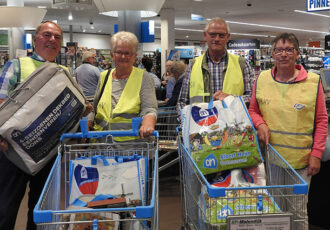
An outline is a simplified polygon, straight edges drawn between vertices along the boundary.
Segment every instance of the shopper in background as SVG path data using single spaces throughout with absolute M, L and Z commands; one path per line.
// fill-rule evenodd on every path
M 165 106 L 176 106 L 177 102 L 181 89 L 183 80 L 184 72 L 185 72 L 187 67 L 186 64 L 181 61 L 173 61 L 170 70 L 172 75 L 175 80 L 175 84 L 173 89 L 171 98 L 165 100 L 166 104 Z
M 96 113 L 94 120 L 89 119 L 89 126 L 93 126 L 95 130 L 127 130 L 131 129 L 131 118 L 139 116 L 143 118 L 140 128 L 140 137 L 143 138 L 150 136 L 154 130 L 157 116 L 157 103 L 153 81 L 147 72 L 142 69 L 134 67 L 133 64 L 137 56 L 138 40 L 134 34 L 126 31 L 121 31 L 112 36 L 110 41 L 111 51 L 110 53 L 116 67 L 110 71 L 105 71 L 101 73 L 99 84 L 94 100 L 94 106 Z M 130 137 L 122 137 L 119 141 L 133 140 L 136 138 Z
M 153 62 L 151 58 L 144 56 L 142 59 L 142 64 L 146 70 L 152 78 L 154 82 L 155 88 L 160 88 L 161 84 L 161 82 L 159 78 L 153 73 L 152 74 L 151 70 L 153 66 Z
M 87 96 L 94 96 L 95 94 L 100 75 L 100 73 L 99 69 L 95 66 L 97 62 L 96 63 L 96 58 L 94 53 L 89 51 L 85 51 L 82 57 L 82 60 L 83 64 L 78 67 L 75 71 L 74 74 L 76 78 L 77 82 L 81 87 L 86 97 Z
M 323 89 L 318 75 L 311 72 L 307 73 L 303 66 L 296 63 L 300 55 L 299 47 L 299 43 L 295 35 L 291 33 L 282 33 L 274 39 L 273 44 L 272 58 L 276 61 L 273 69 L 261 72 L 255 83 L 250 105 L 249 110 L 254 126 L 257 128 L 259 140 L 266 144 L 270 143 L 301 176 L 309 185 L 312 176 L 318 173 L 320 169 L 320 162 L 325 146 L 327 136 L 328 120 Z
M 162 83 L 162 85 L 166 86 L 166 85 L 168 81 L 172 75 L 171 74 L 170 69 L 172 62 L 173 61 L 169 60 L 166 63 L 166 72 L 162 75 L 161 79 Z
M 244 102 L 249 102 L 252 91 L 252 87 L 254 80 L 254 73 L 250 66 L 248 61 L 242 57 L 231 54 L 227 52 L 226 47 L 228 41 L 230 37 L 230 31 L 226 22 L 222 19 L 218 17 L 212 19 L 205 27 L 203 32 L 204 38 L 208 45 L 206 53 L 194 59 L 194 60 L 188 67 L 183 80 L 181 92 L 178 101 L 178 110 L 182 109 L 186 104 L 194 103 L 209 102 L 212 96 L 214 100 L 221 100 L 230 95 L 243 95 Z
M 29 184 L 28 213 L 27 229 L 30 230 L 36 229 L 33 219 L 33 210 L 38 200 L 56 156 L 51 160 L 34 176 L 27 174 L 22 171 L 11 162 L 6 157 L 1 151 L 0 153 L 0 168 L 1 172 L 0 177 L 0 202 L 1 206 L 0 211 L 0 229 L 4 229 L 9 230 L 14 229 L 16 218 L 20 204 L 24 196 L 28 182 Z M 32 57 L 26 57 L 9 61 L 5 66 L 0 76 L 0 103 L 2 103 L 20 83 L 24 81 L 29 75 L 46 61 L 53 62 L 61 49 L 62 37 L 62 29 L 55 23 L 51 21 L 46 21 L 36 28 L 36 32 L 33 38 L 35 49 Z M 8 150 L 8 143 L 4 140 L 0 140 L 0 151 Z

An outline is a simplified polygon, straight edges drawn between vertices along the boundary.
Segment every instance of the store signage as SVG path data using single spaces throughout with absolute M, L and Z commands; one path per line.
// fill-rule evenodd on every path
M 330 69 L 330 56 L 327 56 L 323 57 L 323 68 L 325 68 Z
M 321 46 L 320 41 L 309 41 L 308 43 L 308 47 L 315 47 L 320 48 Z
M 324 44 L 325 50 L 330 50 L 330 35 L 326 35 L 325 38 L 325 46 Z
M 150 42 L 148 43 L 154 42 L 154 22 L 155 21 L 151 20 L 146 22 L 141 22 L 141 32 L 139 36 L 137 36 L 138 40 L 142 43 L 145 43 Z M 118 32 L 119 29 L 118 24 L 114 24 L 114 34 Z
M 194 57 L 194 53 L 193 49 L 172 49 L 170 52 L 170 53 L 167 60 L 176 60 L 185 59 L 189 59 Z
M 141 37 L 140 41 L 141 43 L 154 42 L 154 25 L 153 21 L 148 21 L 144 22 L 141 22 Z
M 203 21 L 204 20 L 203 16 L 196 14 L 191 14 L 191 20 L 199 21 Z
M 242 39 L 238 40 L 229 40 L 227 44 L 227 48 L 230 49 L 260 49 L 260 41 L 256 39 Z
M 315 11 L 330 10 L 330 0 L 308 0 L 306 1 L 307 7 L 306 6 L 307 10 L 308 11 Z

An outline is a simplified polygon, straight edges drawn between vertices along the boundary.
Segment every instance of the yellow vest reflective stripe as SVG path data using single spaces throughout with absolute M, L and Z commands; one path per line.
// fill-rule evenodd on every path
M 224 76 L 223 87 L 222 91 L 228 94 L 241 96 L 244 92 L 244 85 L 243 76 L 239 61 L 239 56 L 228 53 L 228 62 L 227 69 Z M 204 96 L 211 96 L 205 92 L 203 74 L 202 70 L 203 60 L 205 53 L 199 57 L 195 58 L 195 61 L 191 72 L 189 93 L 190 97 L 190 103 L 197 103 L 204 102 Z
M 144 70 L 133 67 L 133 69 L 127 81 L 123 91 L 117 104 L 113 111 L 111 111 L 112 80 L 112 76 L 114 69 L 112 69 L 109 75 L 108 81 L 104 82 L 107 71 L 103 71 L 100 76 L 100 89 L 104 83 L 105 85 L 104 91 L 99 101 L 96 111 L 94 129 L 99 131 L 104 130 L 128 130 L 132 129 L 131 123 L 133 117 L 137 117 L 140 112 L 140 92 L 143 76 Z M 125 141 L 138 139 L 140 137 L 116 137 L 114 141 Z
M 21 57 L 23 58 L 19 58 L 20 66 L 20 82 L 22 82 L 37 69 L 43 64 L 46 62 L 38 61 L 30 57 Z M 67 71 L 68 71 L 67 67 L 59 65 L 59 66 Z
M 313 142 L 313 137 L 315 113 L 316 102 L 319 84 L 319 76 L 313 73 L 308 73 L 307 79 L 296 83 L 280 83 L 274 80 L 271 74 L 271 70 L 268 70 L 261 73 L 257 80 L 256 97 L 259 107 L 263 117 L 271 131 L 271 135 L 270 142 L 274 147 L 288 162 L 293 168 L 298 169 L 305 168 L 308 164 L 309 156 Z

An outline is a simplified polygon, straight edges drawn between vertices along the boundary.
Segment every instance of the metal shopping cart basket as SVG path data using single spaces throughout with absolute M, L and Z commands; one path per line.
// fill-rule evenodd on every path
M 74 142 L 73 138 L 103 138 L 109 135 L 112 137 L 121 136 L 138 136 L 141 119 L 133 119 L 132 127 L 134 128 L 130 131 L 120 131 L 88 132 L 86 119 L 81 121 L 82 133 L 68 133 L 61 136 L 61 145 L 59 148 L 59 153 L 50 173 L 38 202 L 34 210 L 34 220 L 39 229 L 91 229 L 95 230 L 112 229 L 158 229 L 158 133 L 154 131 L 155 141 L 147 143 L 140 140 L 133 143 L 109 143 L 106 141 L 102 143 L 78 144 L 64 144 L 63 139 L 70 139 L 69 142 Z M 71 179 L 70 167 L 72 160 L 103 156 L 108 159 L 112 157 L 123 159 L 130 158 L 137 156 L 145 159 L 145 181 L 143 189 L 145 195 L 145 199 L 141 199 L 136 205 L 132 204 L 124 207 L 112 206 L 102 206 L 96 209 L 78 208 L 69 203 L 70 199 Z M 126 196 L 124 189 L 122 195 Z M 138 173 L 139 179 L 142 174 Z
M 179 162 L 178 153 L 178 147 L 176 129 L 179 124 L 177 117 L 178 117 L 175 105 L 170 107 L 158 107 L 158 115 L 157 122 L 155 128 L 159 133 L 159 149 L 160 151 L 159 162 L 165 161 L 167 159 L 169 160 L 160 166 L 159 171 L 162 171 L 178 162 Z
M 183 218 L 184 229 L 247 229 L 251 230 L 262 229 L 295 229 L 293 230 L 307 229 L 306 210 L 306 202 L 308 189 L 308 185 L 286 161 L 269 145 L 266 153 L 265 164 L 267 185 L 258 187 L 238 187 L 224 188 L 211 186 L 197 166 L 188 151 L 182 143 L 179 143 L 179 149 L 180 157 Z

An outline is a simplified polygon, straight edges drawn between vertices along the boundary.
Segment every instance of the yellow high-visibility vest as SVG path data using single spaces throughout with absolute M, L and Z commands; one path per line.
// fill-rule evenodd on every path
M 111 111 L 112 80 L 112 76 L 114 69 L 111 70 L 108 80 L 104 82 L 107 71 L 103 71 L 100 76 L 100 83 L 101 89 L 103 84 L 106 84 L 103 93 L 100 98 L 97 106 L 94 125 L 94 129 L 99 131 L 104 130 L 128 130 L 132 129 L 131 123 L 133 118 L 138 116 L 140 112 L 140 107 L 141 103 L 140 98 L 140 92 L 143 76 L 144 70 L 134 67 L 126 83 L 125 87 L 115 108 Z M 125 141 L 138 139 L 140 137 L 116 137 L 115 140 L 118 141 Z
M 21 57 L 23 58 L 19 58 L 20 66 L 20 82 L 22 82 L 37 69 L 43 64 L 46 62 L 39 61 L 34 59 L 30 57 Z M 59 66 L 67 71 L 68 71 L 67 67 L 60 65 Z
M 244 92 L 244 84 L 242 70 L 240 66 L 239 60 L 239 56 L 228 53 L 228 63 L 226 72 L 224 78 L 222 92 L 232 95 L 236 95 L 241 96 Z M 199 57 L 195 58 L 195 61 L 191 71 L 190 82 L 189 94 L 191 103 L 199 103 L 204 102 L 204 96 L 212 96 L 208 93 L 205 93 L 204 81 L 203 76 L 202 68 L 203 60 L 205 53 Z
M 283 83 L 275 81 L 271 74 L 271 70 L 267 70 L 262 72 L 258 78 L 256 92 L 256 99 L 263 117 L 267 124 L 271 132 L 270 144 L 278 151 L 293 168 L 298 169 L 302 169 L 308 165 L 309 157 L 313 143 L 313 139 L 315 112 L 316 103 L 320 78 L 317 74 L 312 73 L 308 73 L 307 79 L 298 82 L 290 83 Z

